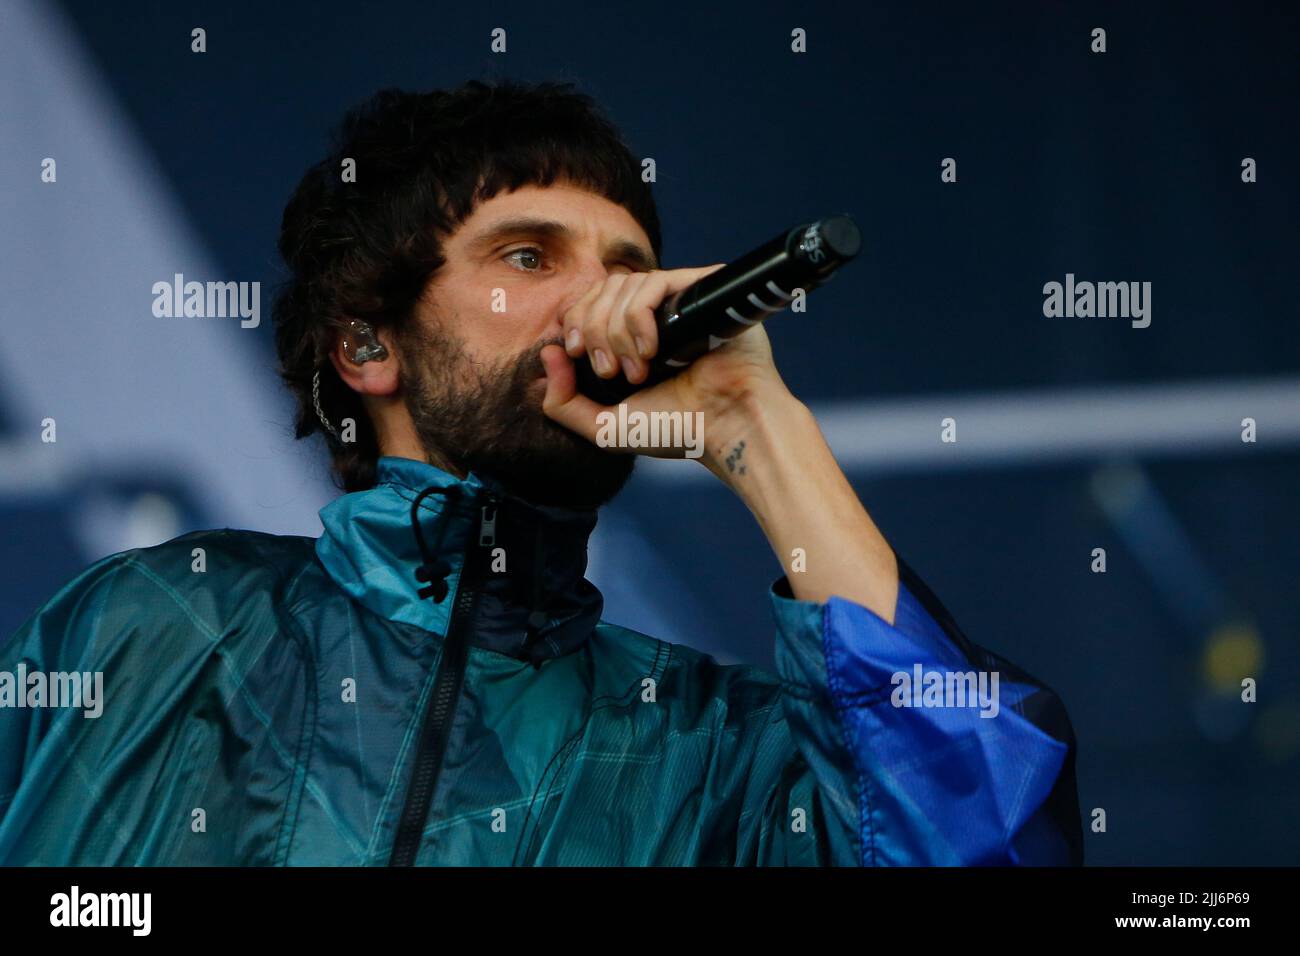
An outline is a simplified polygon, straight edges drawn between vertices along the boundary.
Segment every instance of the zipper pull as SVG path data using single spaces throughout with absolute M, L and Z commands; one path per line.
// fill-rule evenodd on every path
M 497 510 L 497 498 L 490 497 L 487 504 L 483 506 L 481 512 L 479 546 L 484 547 L 491 547 L 495 545 L 495 537 Z

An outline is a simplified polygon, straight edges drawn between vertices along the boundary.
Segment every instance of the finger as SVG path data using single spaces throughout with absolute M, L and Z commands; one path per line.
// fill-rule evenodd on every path
M 629 299 L 622 313 L 627 331 L 632 340 L 632 350 L 639 360 L 638 365 L 642 365 L 657 353 L 659 332 L 655 312 L 668 295 L 669 281 L 661 271 L 649 274 L 649 276 Z
M 555 351 L 558 346 L 553 343 L 544 347 L 538 354 L 546 375 L 546 390 L 543 400 L 543 411 L 565 404 L 573 398 L 576 393 L 576 376 L 572 359 L 565 361 L 557 356 Z
M 613 306 L 626 279 L 626 274 L 619 273 L 608 277 L 602 290 L 588 309 L 582 329 L 584 347 L 598 377 L 609 378 L 615 375 L 618 369 L 607 331 Z
M 604 279 L 593 283 L 589 289 L 566 312 L 562 321 L 562 333 L 564 340 L 566 354 L 575 359 L 584 353 L 583 345 L 582 327 L 591 304 L 604 287 Z
M 561 425 L 594 443 L 600 427 L 597 417 L 605 407 L 576 391 L 576 376 L 573 362 L 558 345 L 551 344 L 545 347 L 539 355 L 547 376 L 547 386 L 542 406 L 544 414 Z
M 665 297 L 688 287 L 708 275 L 725 267 L 726 263 L 718 263 L 711 266 L 666 270 L 659 273 L 666 281 Z
M 629 308 L 642 296 L 641 289 L 650 282 L 649 273 L 637 273 L 630 276 L 623 285 L 620 295 L 613 309 L 607 329 L 607 336 L 614 354 L 614 359 L 631 383 L 639 383 L 647 370 L 641 359 L 638 346 L 629 324 Z
M 632 343 L 632 336 L 628 333 L 624 314 L 616 311 L 611 317 L 606 330 L 616 367 L 633 383 L 638 384 L 646 373 L 645 367 L 635 355 L 635 349 Z

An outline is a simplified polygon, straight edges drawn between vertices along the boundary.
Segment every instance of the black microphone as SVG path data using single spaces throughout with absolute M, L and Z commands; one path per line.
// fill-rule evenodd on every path
M 857 255 L 861 242 L 860 230 L 848 215 L 836 215 L 789 229 L 745 255 L 666 299 L 654 312 L 660 341 L 655 356 L 648 362 L 649 374 L 644 382 L 633 386 L 621 372 L 609 380 L 598 377 L 585 353 L 576 360 L 577 390 L 604 405 L 615 405 L 637 391 L 673 377 L 712 348 L 789 306 L 800 290 L 805 293 L 829 281 L 839 267 Z

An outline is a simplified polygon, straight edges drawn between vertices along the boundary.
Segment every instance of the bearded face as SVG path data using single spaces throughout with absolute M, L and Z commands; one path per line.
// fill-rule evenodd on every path
M 406 324 L 397 337 L 403 353 L 403 397 L 418 437 L 429 460 L 495 478 L 514 494 L 535 504 L 590 510 L 605 504 L 623 488 L 632 473 L 636 456 L 607 452 L 548 418 L 541 409 L 546 384 L 539 352 L 548 344 L 562 344 L 558 337 L 539 342 L 521 354 L 504 356 L 494 364 L 473 361 L 464 343 L 439 322 L 429 323 L 416 319 Z

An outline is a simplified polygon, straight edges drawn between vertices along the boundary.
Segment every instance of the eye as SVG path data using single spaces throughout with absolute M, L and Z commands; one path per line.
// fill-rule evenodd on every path
M 513 264 L 519 256 L 527 257 L 524 261 L 536 261 L 536 267 L 532 268 L 515 266 L 519 271 L 530 272 L 540 272 L 543 255 L 543 251 L 536 247 L 524 247 L 513 251 L 503 256 L 504 260 Z

